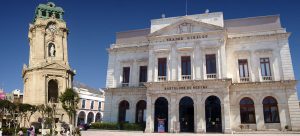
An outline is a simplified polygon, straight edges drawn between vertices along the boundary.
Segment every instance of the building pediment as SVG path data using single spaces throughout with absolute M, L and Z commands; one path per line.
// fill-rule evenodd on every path
M 66 66 L 60 65 L 62 64 L 54 63 L 49 63 L 51 64 L 47 64 L 41 67 L 41 68 L 50 69 L 63 70 L 68 70 L 70 69 Z
M 223 30 L 223 27 L 218 26 L 202 22 L 193 20 L 191 19 L 185 19 L 187 18 L 180 20 L 174 23 L 162 28 L 148 35 L 151 37 L 154 36 L 165 36 L 172 35 L 185 34 L 194 33 L 209 32 L 214 31 Z

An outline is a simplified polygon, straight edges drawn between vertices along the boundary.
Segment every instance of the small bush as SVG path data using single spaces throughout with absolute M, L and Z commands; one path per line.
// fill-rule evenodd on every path
M 92 129 L 101 129 L 114 130 L 118 130 L 119 128 L 119 127 L 118 123 L 105 123 L 95 122 L 97 123 L 92 123 L 91 126 Z
M 126 123 L 123 125 L 123 129 L 126 130 L 139 131 L 143 131 L 143 126 L 140 124 L 139 124 Z
M 143 124 L 126 123 L 111 123 L 105 122 L 101 123 L 99 122 L 95 122 L 97 123 L 92 123 L 91 126 L 92 129 L 98 129 L 113 130 L 124 130 L 139 131 L 143 131 L 144 129 L 144 128 Z
M 15 128 L 2 128 L 2 135 L 6 136 L 4 135 L 6 135 L 10 136 L 14 134 L 15 132 Z

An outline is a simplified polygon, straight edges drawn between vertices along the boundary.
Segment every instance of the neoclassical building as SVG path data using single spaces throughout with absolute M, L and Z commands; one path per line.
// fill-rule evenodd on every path
M 33 21 L 29 25 L 29 31 L 28 35 L 29 45 L 29 62 L 28 66 L 24 64 L 22 72 L 23 81 L 24 85 L 24 93 L 23 102 L 34 105 L 47 104 L 57 104 L 56 108 L 57 114 L 55 117 L 56 120 L 64 121 L 69 123 L 69 119 L 66 112 L 63 109 L 61 104 L 58 99 L 59 95 L 64 92 L 68 88 L 72 88 L 72 83 L 75 72 L 71 68 L 69 64 L 68 57 L 68 49 L 67 40 L 69 31 L 63 18 L 64 11 L 61 7 L 57 7 L 54 3 L 50 2 L 46 4 L 39 4 L 35 11 L 35 15 Z M 30 122 L 37 122 L 40 117 L 39 113 L 35 113 L 32 118 Z
M 90 124 L 94 122 L 101 122 L 103 118 L 104 104 L 105 97 L 104 96 L 103 90 L 101 89 L 98 90 L 87 87 L 82 86 L 78 86 L 74 84 L 73 90 L 74 89 L 78 94 L 80 99 L 78 105 L 78 109 L 76 113 L 76 124 L 77 126 L 83 124 Z
M 113 122 L 146 123 L 145 132 L 157 132 L 163 130 L 167 132 L 193 132 L 197 133 L 210 132 L 219 132 L 228 133 L 232 131 L 251 130 L 281 130 L 285 129 L 294 130 L 300 130 L 300 112 L 295 80 L 288 40 L 290 34 L 282 26 L 278 15 L 243 18 L 224 20 L 222 12 L 216 12 L 184 16 L 155 19 L 151 20 L 151 27 L 144 29 L 116 33 L 116 42 L 107 49 L 109 54 L 107 73 L 104 121 Z M 164 123 L 164 128 L 157 125 Z

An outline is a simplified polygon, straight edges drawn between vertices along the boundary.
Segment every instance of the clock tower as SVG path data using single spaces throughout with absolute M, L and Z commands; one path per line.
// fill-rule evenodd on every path
M 57 7 L 54 3 L 50 2 L 46 4 L 39 4 L 35 11 L 35 17 L 32 23 L 29 24 L 29 32 L 28 36 L 30 49 L 29 56 L 29 64 L 23 66 L 22 74 L 24 85 L 24 97 L 23 102 L 34 105 L 47 104 L 52 103 L 56 103 L 57 107 L 56 111 L 58 112 L 57 118 L 68 122 L 68 118 L 66 113 L 64 112 L 58 99 L 59 95 L 64 92 L 66 88 L 72 88 L 72 83 L 75 72 L 70 68 L 68 60 L 68 44 L 67 46 L 68 29 L 65 22 L 63 18 L 64 11 L 61 7 Z M 34 115 L 32 122 L 35 122 L 40 115 Z

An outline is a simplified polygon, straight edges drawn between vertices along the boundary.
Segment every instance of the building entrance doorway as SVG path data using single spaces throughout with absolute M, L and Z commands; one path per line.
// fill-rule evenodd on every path
M 219 98 L 215 96 L 210 96 L 206 99 L 205 104 L 205 110 L 206 128 L 206 132 L 222 132 L 222 127 L 221 110 L 221 103 Z
M 179 114 L 180 128 L 180 132 L 194 132 L 194 105 L 193 100 L 189 97 L 184 97 L 180 100 L 179 107 Z
M 158 120 L 161 120 L 164 124 L 164 132 L 168 132 L 168 103 L 167 99 L 163 97 L 159 97 L 155 102 L 155 110 L 154 121 L 155 119 L 154 124 L 154 131 L 157 132 L 158 132 Z

